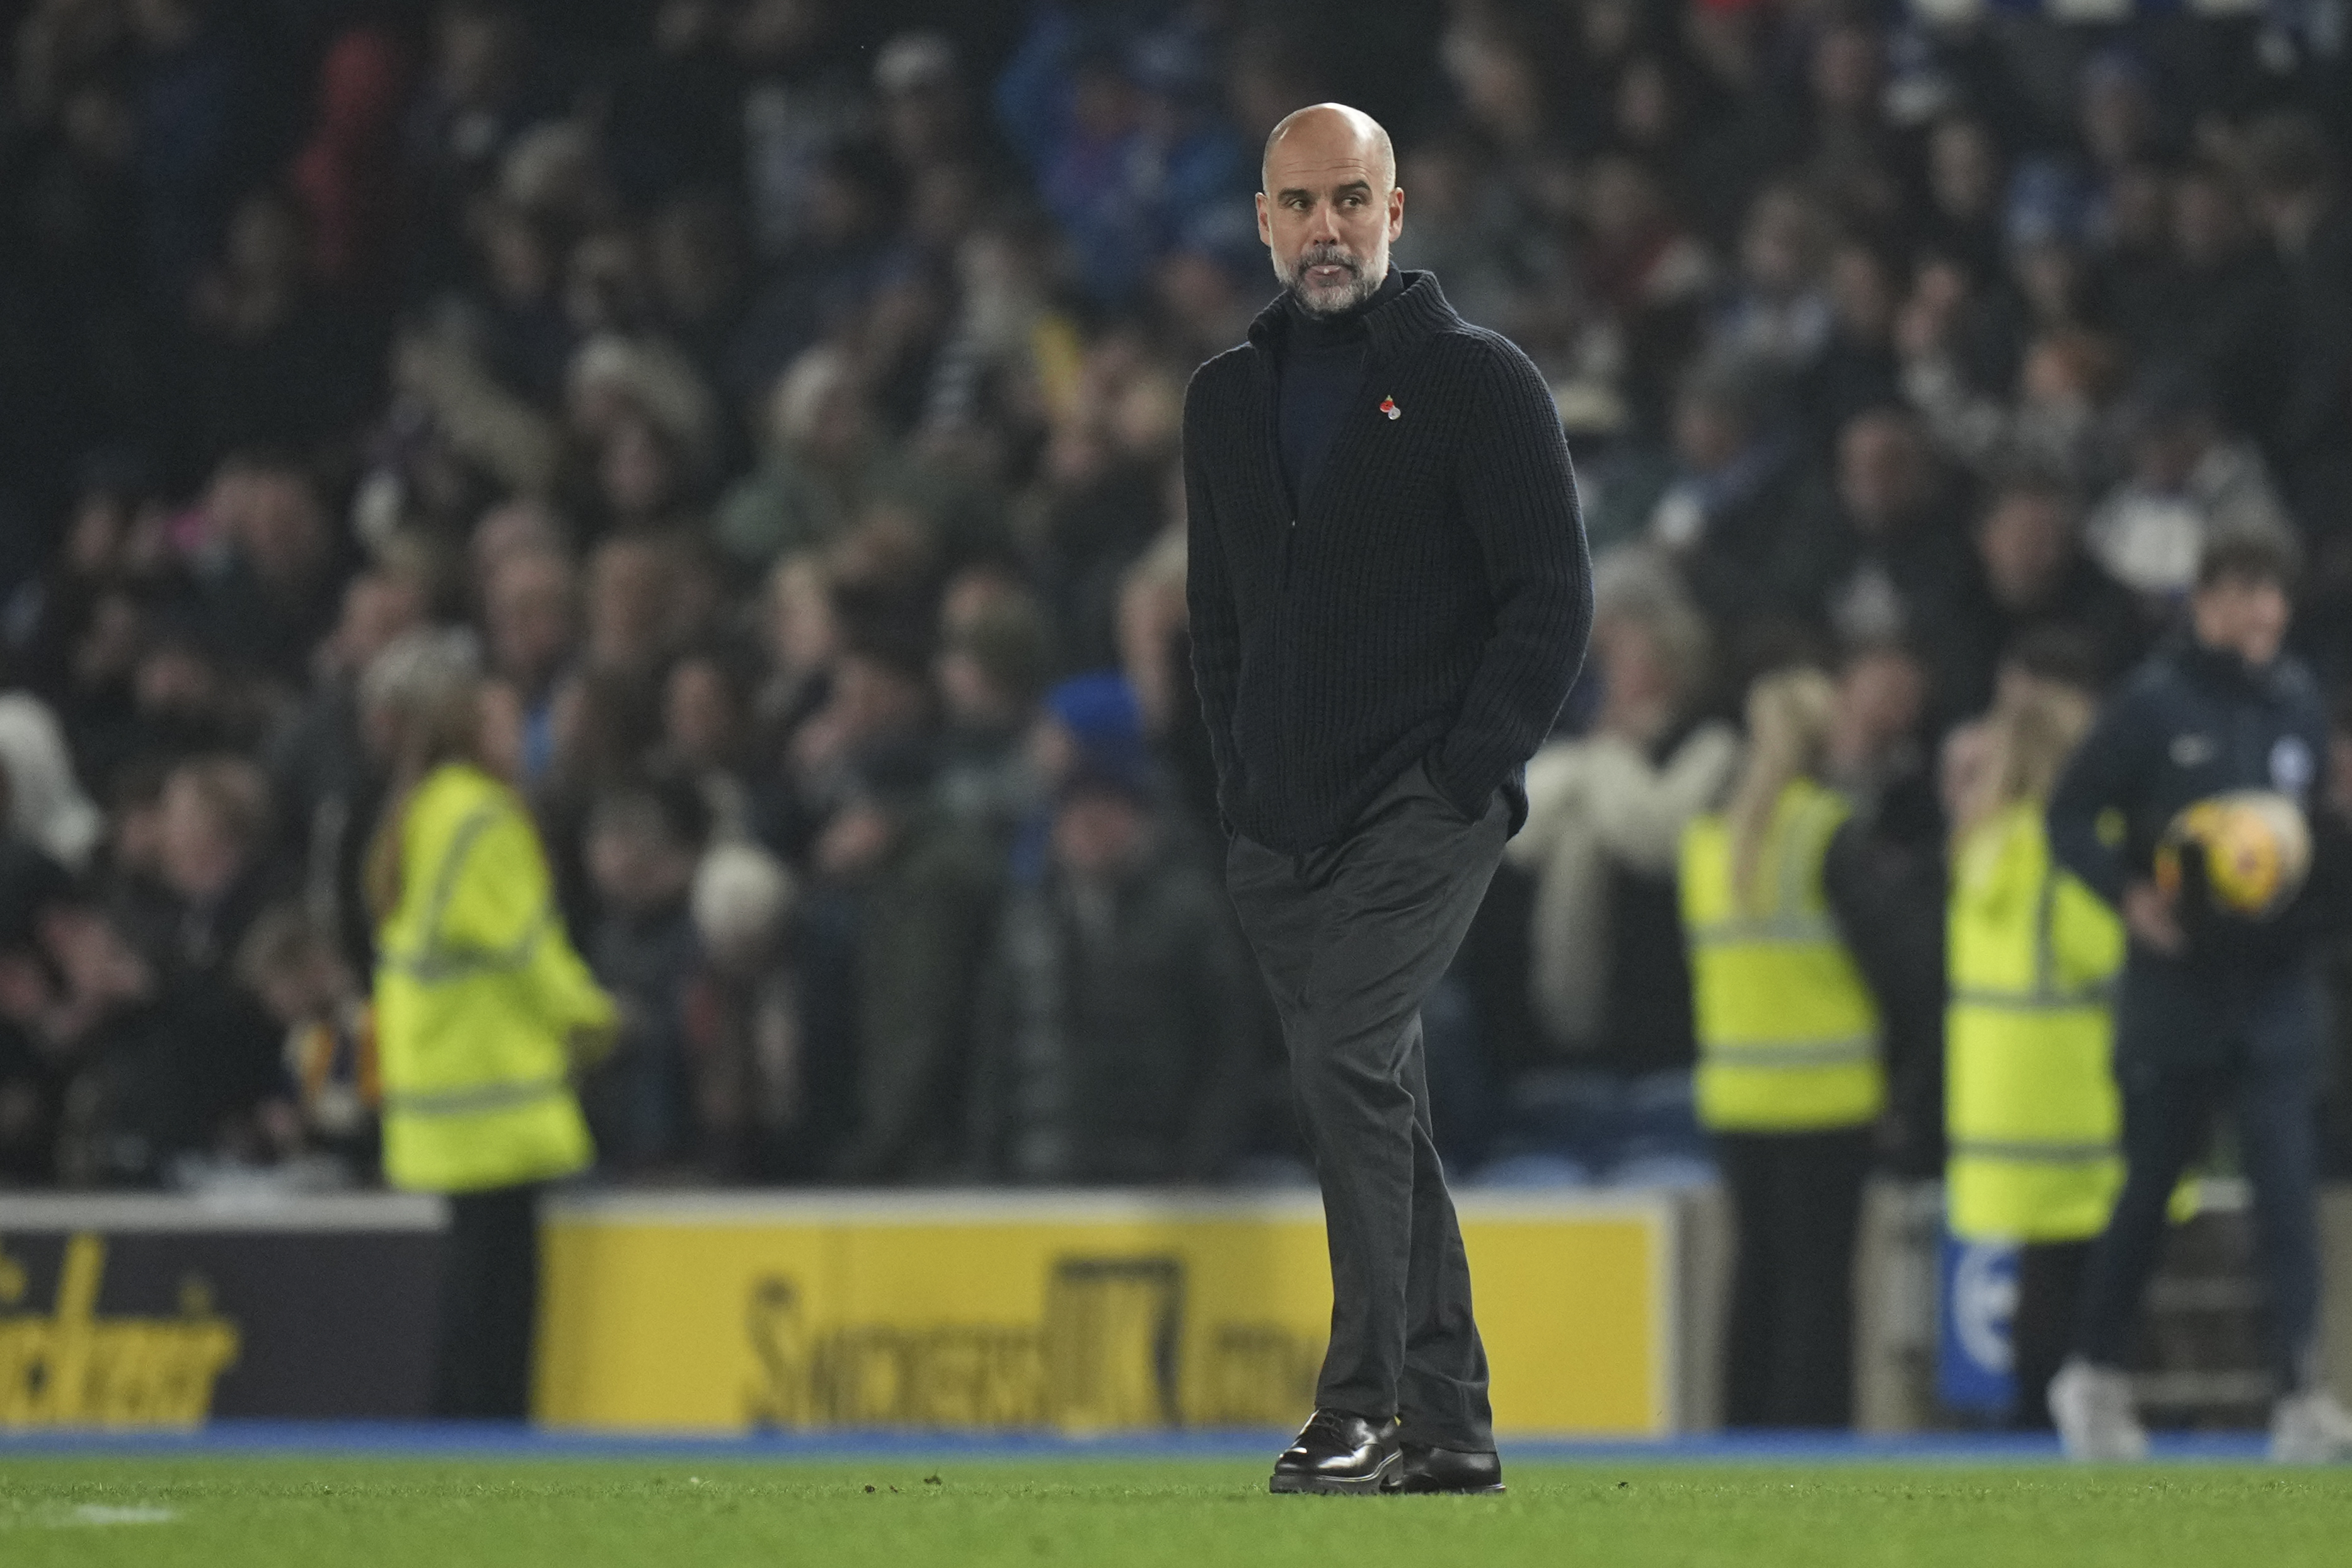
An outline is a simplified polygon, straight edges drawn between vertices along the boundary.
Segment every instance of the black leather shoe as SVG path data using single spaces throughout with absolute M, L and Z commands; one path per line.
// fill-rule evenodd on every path
M 1497 1453 L 1491 1451 L 1461 1451 L 1407 1445 L 1401 1449 L 1400 1462 L 1390 1477 L 1385 1489 L 1397 1493 L 1499 1494 L 1505 1491 Z
M 1278 1458 L 1268 1486 L 1274 1493 L 1371 1494 L 1381 1491 L 1398 1468 L 1401 1454 L 1393 1423 L 1376 1425 L 1360 1416 L 1320 1408 L 1308 1419 L 1291 1447 Z

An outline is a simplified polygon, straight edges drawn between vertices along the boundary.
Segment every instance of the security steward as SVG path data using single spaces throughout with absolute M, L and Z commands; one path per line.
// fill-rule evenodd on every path
M 2059 772 L 2091 722 L 2091 696 L 2063 682 L 2036 679 L 1990 716 L 1979 784 L 1958 806 L 1947 923 L 1948 993 L 1946 1028 L 1947 1223 L 1958 1238 L 2018 1246 L 2018 1298 L 2011 1328 L 2016 1398 L 2011 1425 L 2022 1429 L 2048 1429 L 2046 1390 L 2064 1356 L 2092 1242 L 2104 1229 L 2123 1180 L 2118 1102 L 2111 1070 L 2113 985 L 2124 960 L 2125 932 L 2114 910 L 2051 856 L 2043 813 Z
M 1869 865 L 1849 801 L 1822 782 L 1836 697 L 1828 678 L 1809 668 L 1761 676 L 1748 693 L 1746 751 L 1724 807 L 1693 819 L 1680 845 L 1680 896 L 1700 1055 L 1695 1087 L 1699 1121 L 1709 1130 L 1733 1205 L 1737 1256 L 1727 1346 L 1726 1422 L 1741 1426 L 1844 1426 L 1851 1419 L 1852 1267 L 1864 1188 L 1886 1096 L 1880 993 L 1900 963 L 1884 940 L 1894 925 L 1874 904 Z
M 526 1417 L 538 1281 L 537 1201 L 544 1184 L 588 1166 L 593 1148 L 571 1082 L 575 1063 L 611 1047 L 615 1012 L 569 942 L 553 906 L 547 864 L 529 810 L 483 763 L 476 655 L 465 633 L 418 631 L 394 640 L 367 669 L 361 694 L 366 737 L 393 772 L 388 808 L 369 850 L 366 893 L 378 923 L 375 1005 L 383 1091 L 384 1166 L 392 1186 L 449 1195 L 433 1410 L 437 1416 Z
M 2105 1460 L 2141 1457 L 2147 1448 L 2123 1369 L 2134 1322 L 2158 1255 L 2169 1194 L 2223 1105 L 2235 1103 L 2242 1160 L 2252 1184 L 2258 1247 L 2269 1287 L 2273 1457 L 2292 1461 L 2352 1458 L 2352 1421 L 2318 1382 L 2314 1100 L 2323 1014 L 2313 939 L 2333 921 L 2342 840 L 2313 809 L 2327 739 L 2323 700 L 2311 674 L 2282 651 L 2296 563 L 2294 541 L 2273 529 L 2220 531 L 2206 544 L 2191 599 L 2189 635 L 2151 657 L 2109 702 L 2060 779 L 2047 815 L 2055 859 L 2118 911 L 2129 934 L 2114 1046 L 2127 1176 L 2111 1218 L 2091 1258 L 2068 1358 L 2050 1387 L 2050 1409 L 2070 1456 Z M 2274 792 L 2302 808 L 2320 849 L 2299 899 L 2261 925 L 2222 914 L 2210 899 L 2205 858 L 2191 847 L 2180 855 L 2179 880 L 2168 892 L 2154 876 L 2158 843 L 2189 805 L 2240 789 Z

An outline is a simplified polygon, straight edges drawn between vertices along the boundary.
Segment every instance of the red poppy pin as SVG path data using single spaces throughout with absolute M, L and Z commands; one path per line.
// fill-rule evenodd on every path
M 1401 417 L 1401 412 L 1392 396 L 1384 397 L 1379 405 L 1379 409 L 1389 420 L 1393 421 Z

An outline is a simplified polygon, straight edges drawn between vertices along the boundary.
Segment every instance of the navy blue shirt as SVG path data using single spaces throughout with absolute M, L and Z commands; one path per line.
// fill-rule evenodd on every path
M 1402 288 L 1402 275 L 1392 268 L 1378 290 L 1362 304 L 1337 317 L 1316 317 L 1300 309 L 1294 299 L 1285 299 L 1290 324 L 1279 348 L 1277 425 L 1283 471 L 1296 509 L 1301 508 L 1353 398 L 1362 386 L 1370 339 L 1362 318 L 1368 310 L 1393 297 Z
M 2149 877 L 2155 846 L 2177 813 L 2200 799 L 2233 790 L 2272 790 L 2294 798 L 2309 815 L 2315 805 L 2327 743 L 2326 708 L 2315 680 L 2299 662 L 2284 656 L 2263 669 L 2250 669 L 2235 653 L 2189 642 L 2159 650 L 2129 677 L 2076 751 L 2054 793 L 2048 813 L 2053 854 L 2110 904 L 2119 904 L 2126 883 Z M 2122 814 L 2123 842 L 2112 846 L 2098 834 L 2098 818 L 2110 809 Z

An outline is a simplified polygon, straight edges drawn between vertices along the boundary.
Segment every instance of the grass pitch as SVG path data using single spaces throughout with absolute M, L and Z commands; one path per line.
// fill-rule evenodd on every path
M 1505 1499 L 1270 1498 L 1261 1465 L 1218 1460 L 1005 1462 L 446 1460 L 253 1458 L 0 1458 L 0 1562 L 10 1568 L 398 1564 L 410 1568 L 889 1564 L 893 1568 L 1055 1563 L 1227 1568 L 1348 1564 L 1475 1565 L 1589 1563 L 1618 1568 L 1885 1565 L 2261 1568 L 2352 1563 L 2352 1473 L 2199 1467 L 2084 1470 L 2049 1466 L 1841 1466 L 1801 1468 L 1593 1463 L 1508 1466 Z

